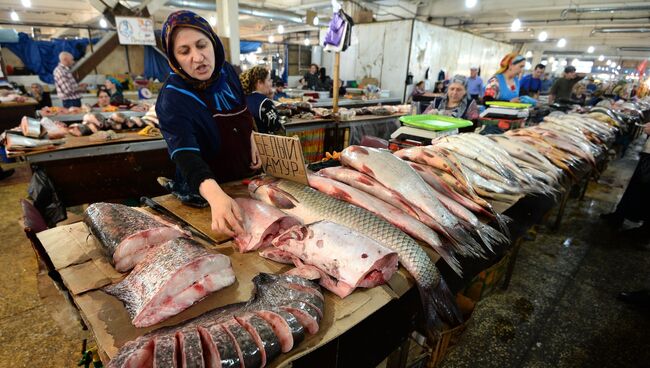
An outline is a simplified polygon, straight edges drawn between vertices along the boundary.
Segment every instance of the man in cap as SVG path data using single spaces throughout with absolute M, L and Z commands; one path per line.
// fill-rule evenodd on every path
M 577 83 L 585 77 L 584 75 L 577 75 L 576 70 L 574 66 L 569 65 L 565 67 L 564 72 L 564 76 L 557 79 L 551 88 L 549 96 L 549 104 L 556 102 L 570 101 L 572 90 L 576 83 Z
M 467 92 L 471 99 L 478 103 L 481 96 L 482 98 L 484 86 L 483 81 L 479 75 L 478 77 L 478 67 L 472 66 L 470 69 L 470 76 L 467 80 Z

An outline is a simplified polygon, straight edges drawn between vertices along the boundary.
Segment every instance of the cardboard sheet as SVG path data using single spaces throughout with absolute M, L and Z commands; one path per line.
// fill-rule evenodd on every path
M 113 269 L 103 255 L 79 264 L 72 264 L 60 270 L 64 282 L 73 294 L 73 298 L 94 334 L 99 348 L 111 359 L 123 344 L 159 327 L 175 325 L 208 311 L 225 305 L 248 300 L 253 292 L 252 278 L 261 272 L 278 273 L 286 271 L 290 267 L 261 258 L 255 253 L 240 254 L 233 249 L 230 242 L 218 245 L 218 251 L 229 256 L 237 277 L 236 283 L 211 295 L 188 309 L 156 326 L 140 329 L 133 326 L 123 304 L 116 298 L 98 289 L 100 287 L 120 279 L 121 275 Z M 320 330 L 316 335 L 308 336 L 305 341 L 289 353 L 275 360 L 271 366 L 279 366 L 285 364 L 334 339 L 386 304 L 397 295 L 386 286 L 369 289 L 360 289 L 344 300 L 329 292 L 325 292 L 325 311 Z M 47 249 L 53 249 L 49 242 L 79 243 L 87 234 L 78 230 L 80 223 L 64 227 L 54 228 L 41 240 L 48 243 Z M 69 251 L 87 253 L 79 247 L 72 247 Z M 403 280 L 395 280 L 395 284 L 404 284 Z M 394 278 L 403 278 L 402 274 L 396 274 Z M 88 243 L 95 245 L 94 240 Z

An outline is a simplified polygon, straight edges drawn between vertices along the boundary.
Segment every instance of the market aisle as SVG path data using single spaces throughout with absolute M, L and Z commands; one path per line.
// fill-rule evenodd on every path
M 511 284 L 507 291 L 499 291 L 479 303 L 469 324 L 458 345 L 452 348 L 442 366 L 446 368 L 471 367 L 645 367 L 650 360 L 650 334 L 650 315 L 648 311 L 634 309 L 616 300 L 616 295 L 621 291 L 650 287 L 650 250 L 622 243 L 597 217 L 601 212 L 610 212 L 620 197 L 635 167 L 634 152 L 629 152 L 627 157 L 612 163 L 596 184 L 592 182 L 583 201 L 570 200 L 564 220 L 558 232 L 552 232 L 548 227 L 540 226 L 536 240 L 524 242 L 520 250 Z
M 0 196 L 3 200 L 3 204 L 0 208 L 0 255 L 0 278 L 2 282 L 0 286 L 0 367 L 74 367 L 79 359 L 82 340 L 90 337 L 90 332 L 82 330 L 76 314 L 47 276 L 36 278 L 38 269 L 31 246 L 18 222 L 21 216 L 19 199 L 25 197 L 29 178 L 29 169 L 25 166 L 17 167 L 17 172 L 10 178 L 0 182 Z M 15 165 L 2 165 L 5 169 Z

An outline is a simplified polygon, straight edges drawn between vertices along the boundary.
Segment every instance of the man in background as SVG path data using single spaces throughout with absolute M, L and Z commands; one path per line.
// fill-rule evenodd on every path
M 482 78 L 478 74 L 478 67 L 474 66 L 470 68 L 470 76 L 467 80 L 467 92 L 471 99 L 478 103 L 480 98 L 482 97 L 484 86 Z
M 53 73 L 55 85 L 57 92 L 57 94 L 62 101 L 62 103 L 65 108 L 73 107 L 81 107 L 81 97 L 78 92 L 79 86 L 70 69 L 74 62 L 73 55 L 64 51 L 59 54 L 59 63 Z
M 545 64 L 537 64 L 534 69 L 532 73 L 525 76 L 521 79 L 520 84 L 520 96 L 526 95 L 537 99 L 542 89 L 542 81 L 541 79 L 544 73 L 545 69 Z
M 549 104 L 553 104 L 555 102 L 563 102 L 570 101 L 574 85 L 584 78 L 584 75 L 580 76 L 576 74 L 576 70 L 574 66 L 569 65 L 565 67 L 564 72 L 564 76 L 557 79 L 551 88 L 549 96 Z

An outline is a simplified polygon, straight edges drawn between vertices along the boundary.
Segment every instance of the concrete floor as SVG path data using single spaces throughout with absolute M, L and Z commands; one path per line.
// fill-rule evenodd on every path
M 591 183 L 584 201 L 570 200 L 562 227 L 555 233 L 541 226 L 537 238 L 522 245 L 509 290 L 496 292 L 480 302 L 459 342 L 451 348 L 442 368 L 460 367 L 650 367 L 650 313 L 625 306 L 614 298 L 619 291 L 650 287 L 650 252 L 640 247 L 617 242 L 617 235 L 598 221 L 598 213 L 608 212 L 615 206 L 634 168 L 635 162 L 632 152 L 627 158 L 613 162 L 597 184 Z M 18 221 L 21 213 L 18 200 L 26 195 L 29 172 L 27 167 L 19 167 L 14 177 L 0 182 L 0 197 L 3 201 L 0 211 L 0 280 L 0 362 L 0 367 L 74 367 L 79 359 L 82 342 L 86 338 L 93 345 L 91 333 L 83 329 L 74 310 L 47 277 L 37 277 L 38 270 L 34 255 Z

